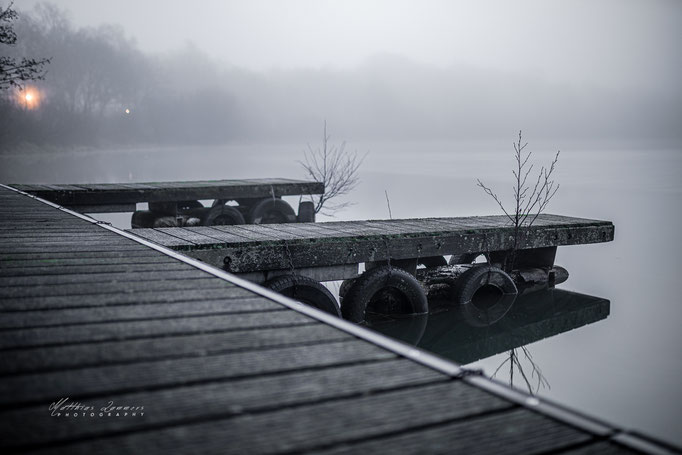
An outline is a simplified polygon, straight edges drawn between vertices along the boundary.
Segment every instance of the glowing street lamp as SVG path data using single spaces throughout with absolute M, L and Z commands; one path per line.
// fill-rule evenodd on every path
M 32 110 L 38 108 L 40 101 L 40 93 L 35 88 L 29 87 L 24 90 L 24 91 L 17 94 L 17 101 L 24 105 L 26 110 Z

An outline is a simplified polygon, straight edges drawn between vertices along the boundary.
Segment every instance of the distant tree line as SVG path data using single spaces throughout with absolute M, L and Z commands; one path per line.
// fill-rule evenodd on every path
M 563 142 L 573 140 L 657 143 L 679 145 L 682 141 L 682 130 L 678 124 L 682 114 L 682 92 L 664 93 L 653 88 L 633 90 L 556 84 L 528 74 L 512 74 L 460 65 L 443 68 L 428 67 L 394 55 L 375 55 L 352 69 L 300 69 L 254 72 L 217 62 L 190 44 L 179 50 L 162 54 L 144 53 L 118 26 L 76 27 L 65 12 L 55 5 L 43 4 L 31 11 L 18 10 L 19 16 L 12 22 L 17 39 L 12 46 L 0 46 L 0 57 L 19 62 L 24 58 L 51 59 L 44 80 L 27 83 L 23 92 L 16 87 L 0 91 L 0 151 L 17 149 L 21 144 L 106 146 L 158 144 L 199 145 L 245 140 L 304 143 L 317 136 L 320 122 L 326 118 L 343 137 L 359 140 L 405 141 L 504 139 L 521 124 L 539 141 Z M 35 90 L 29 102 L 26 91 Z
M 75 28 L 63 10 L 52 4 L 40 4 L 33 12 L 20 14 L 13 25 L 18 38 L 12 47 L 3 47 L 0 51 L 5 59 L 20 59 L 28 55 L 45 56 L 52 61 L 43 80 L 29 81 L 0 93 L 0 147 L 10 147 L 22 143 L 68 145 L 100 145 L 134 143 L 189 143 L 224 142 L 232 137 L 233 99 L 223 87 L 209 88 L 196 82 L 189 71 L 179 72 L 178 68 L 196 66 L 197 55 L 178 54 L 167 58 L 153 57 L 142 53 L 120 27 L 106 25 L 95 28 Z M 187 73 L 187 79 L 177 81 L 178 73 Z

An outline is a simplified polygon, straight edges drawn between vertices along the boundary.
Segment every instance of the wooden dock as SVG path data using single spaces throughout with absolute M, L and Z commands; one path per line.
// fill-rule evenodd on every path
M 321 194 L 324 190 L 323 183 L 280 178 L 268 179 L 214 180 L 182 182 L 162 182 L 87 184 L 11 184 L 12 187 L 74 210 L 85 213 L 132 212 L 136 210 L 136 203 L 165 202 L 214 199 L 231 200 L 243 198 L 263 198 L 296 195 Z
M 52 204 L 0 186 L 0 438 L 2 453 L 217 453 L 565 453 L 569 454 L 663 452 L 671 448 L 546 401 L 531 397 L 463 369 L 453 363 L 286 298 L 192 258 Z M 130 407 L 111 411 L 112 406 Z
M 267 272 L 262 278 L 249 274 L 248 279 L 263 281 L 274 272 L 282 273 L 294 269 L 303 271 L 313 268 L 341 267 L 328 273 L 327 281 L 357 277 L 357 264 L 368 262 L 406 260 L 446 255 L 471 253 L 475 254 L 511 249 L 513 242 L 513 228 L 505 216 L 356 221 L 294 224 L 277 224 L 253 226 L 226 226 L 148 229 L 135 230 L 135 234 L 159 244 L 185 253 L 205 262 L 238 274 Z M 546 214 L 542 214 L 531 228 L 523 228 L 520 233 L 519 249 L 536 249 L 560 246 L 607 242 L 614 239 L 614 225 L 610 222 Z

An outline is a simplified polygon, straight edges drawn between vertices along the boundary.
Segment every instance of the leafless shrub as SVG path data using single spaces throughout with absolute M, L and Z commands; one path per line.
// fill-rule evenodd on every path
M 12 87 L 23 89 L 25 81 L 42 80 L 46 73 L 44 66 L 50 63 L 51 59 L 47 58 L 38 59 L 32 58 L 23 58 L 19 61 L 15 58 L 7 56 L 0 56 L 0 90 L 4 90 Z M 13 1 L 4 9 L 0 5 L 0 44 L 11 46 L 16 45 L 17 39 L 17 35 L 13 28 L 13 23 L 18 17 L 18 13 L 13 8 Z
M 505 267 L 508 271 L 513 268 L 516 252 L 518 248 L 519 232 L 522 227 L 530 227 L 545 209 L 558 190 L 560 185 L 552 179 L 559 157 L 560 151 L 557 152 L 553 160 L 548 167 L 541 166 L 536 178 L 531 175 L 535 164 L 528 162 L 533 152 L 525 152 L 527 144 L 522 141 L 522 131 L 519 131 L 518 141 L 513 143 L 516 166 L 512 171 L 514 178 L 513 194 L 514 206 L 512 210 L 508 210 L 494 191 L 479 179 L 477 185 L 497 203 L 514 227 L 514 244 Z
M 323 183 L 325 188 L 324 193 L 318 196 L 311 197 L 315 205 L 315 213 L 320 213 L 331 216 L 336 212 L 353 204 L 349 202 L 339 203 L 331 205 L 329 201 L 349 193 L 359 184 L 358 170 L 367 155 L 359 156 L 357 152 L 349 152 L 345 150 L 346 142 L 342 142 L 340 146 L 329 144 L 330 136 L 327 132 L 327 125 L 324 121 L 323 141 L 320 148 L 314 150 L 308 143 L 308 150 L 304 152 L 304 160 L 299 162 L 308 176 L 317 181 Z

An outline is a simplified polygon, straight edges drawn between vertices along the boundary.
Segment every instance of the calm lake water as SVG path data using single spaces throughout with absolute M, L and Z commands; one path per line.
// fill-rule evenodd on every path
M 562 186 L 546 212 L 614 221 L 616 241 L 604 244 L 560 247 L 555 262 L 569 270 L 571 277 L 554 291 L 519 300 L 502 325 L 489 328 L 491 341 L 480 342 L 480 334 L 463 325 L 451 311 L 435 314 L 420 337 L 423 346 L 492 374 L 509 356 L 510 343 L 502 332 L 503 325 L 527 350 L 516 350 L 527 373 L 532 371 L 526 352 L 541 371 L 546 382 L 537 393 L 606 420 L 682 445 L 682 373 L 681 298 L 682 242 L 679 237 L 682 218 L 682 150 L 636 149 L 530 143 L 537 163 L 549 163 L 557 147 L 562 147 L 556 178 Z M 507 143 L 367 143 L 348 145 L 360 153 L 369 152 L 361 169 L 362 182 L 349 198 L 357 204 L 337 215 L 340 220 L 389 218 L 384 190 L 388 192 L 393 218 L 482 215 L 499 213 L 498 206 L 474 185 L 478 177 L 502 195 L 511 193 L 512 140 Z M 271 145 L 233 145 L 217 147 L 82 151 L 47 155 L 0 156 L 0 182 L 112 182 L 274 177 L 304 178 L 298 163 L 306 144 Z M 129 227 L 129 215 L 98 216 L 122 227 Z M 497 372 L 496 379 L 510 382 L 508 363 Z M 514 386 L 526 387 L 515 370 Z M 542 325 L 544 331 L 536 329 L 537 342 L 528 334 Z M 460 348 L 466 343 L 472 346 L 470 350 Z M 317 221 L 328 221 L 332 218 L 319 217 Z M 473 361 L 483 354 L 492 356 Z M 297 198 L 289 200 L 295 206 Z

